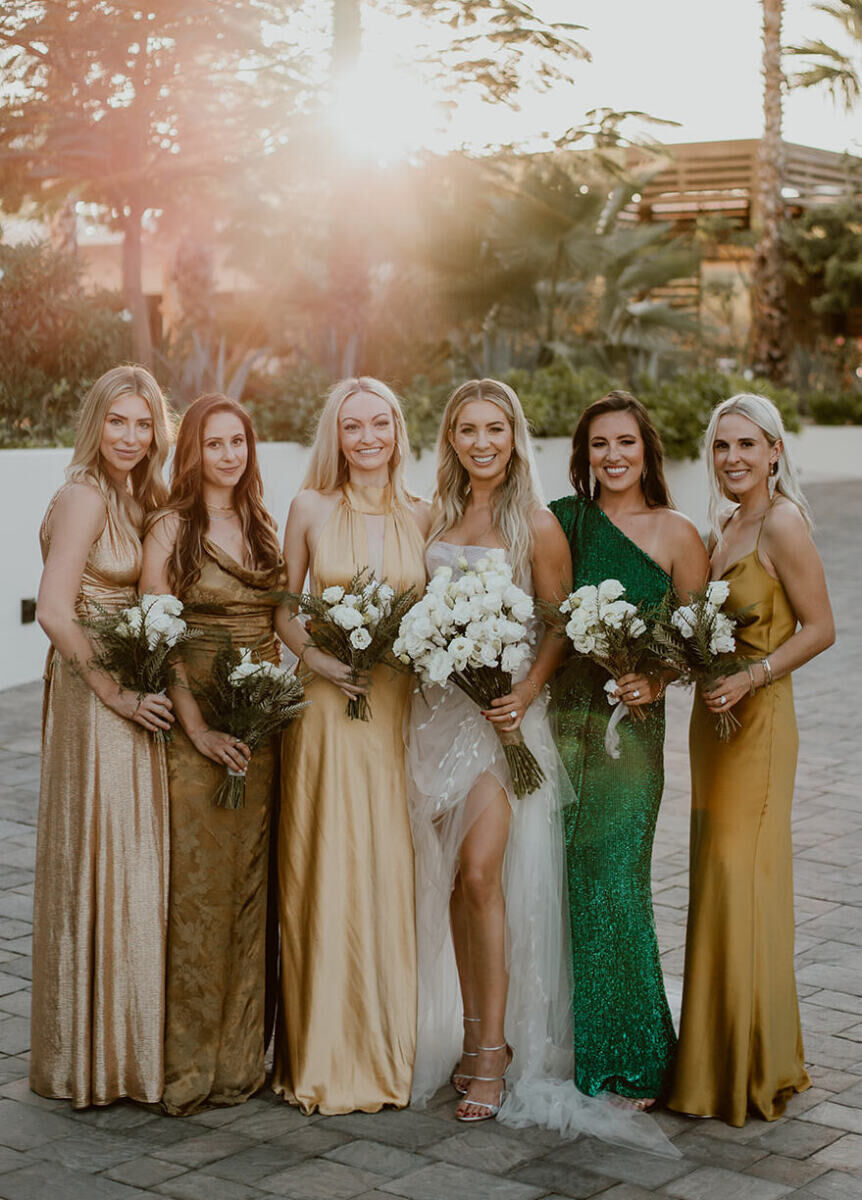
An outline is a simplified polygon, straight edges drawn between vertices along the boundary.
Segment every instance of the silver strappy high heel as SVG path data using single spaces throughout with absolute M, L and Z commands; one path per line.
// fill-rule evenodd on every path
M 464 1123 L 475 1123 L 495 1118 L 499 1112 L 506 1093 L 506 1077 L 513 1058 L 513 1051 L 506 1041 L 500 1045 L 492 1047 L 477 1046 L 477 1052 L 493 1052 L 503 1050 L 507 1051 L 507 1062 L 503 1072 L 500 1076 L 492 1077 L 472 1076 L 471 1079 L 478 1082 L 501 1082 L 501 1088 L 497 1104 L 470 1099 L 465 1095 L 466 1103 L 476 1108 L 484 1109 L 483 1114 L 466 1114 L 462 1115 L 456 1112 L 456 1119 Z
M 460 1095 L 465 1095 L 468 1089 L 469 1084 L 463 1086 L 457 1081 L 464 1080 L 471 1080 L 473 1076 L 458 1070 L 461 1060 L 460 1057 L 450 1076 L 450 1083 L 454 1090 Z M 478 1050 L 470 1052 L 462 1049 L 461 1058 L 466 1057 L 478 1057 Z M 464 1016 L 463 1019 L 464 1023 L 478 1023 L 481 1018 Z

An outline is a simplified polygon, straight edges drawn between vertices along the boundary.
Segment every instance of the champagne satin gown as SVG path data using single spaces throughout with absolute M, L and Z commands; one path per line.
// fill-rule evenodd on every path
M 690 895 L 679 1050 L 669 1107 L 688 1114 L 719 1117 L 733 1126 L 742 1126 L 749 1112 L 773 1121 L 782 1114 L 790 1096 L 811 1086 L 805 1067 L 793 963 L 794 941 L 792 854 L 790 821 L 798 744 L 790 675 L 740 701 L 733 710 L 742 725 L 727 743 L 716 738 L 714 718 L 697 696 L 690 725 L 692 788 Z M 738 652 L 757 660 L 771 653 L 793 634 L 797 622 L 781 583 L 765 570 L 755 549 L 727 569 L 722 577 L 730 584 L 729 610 L 751 605 L 753 620 L 737 634 Z
M 411 687 L 410 677 L 379 666 L 372 671 L 369 722 L 347 718 L 345 695 L 326 679 L 314 678 L 307 687 L 308 710 L 283 734 L 281 811 L 278 842 L 281 949 L 281 1002 L 276 1035 L 274 1090 L 306 1113 L 375 1112 L 385 1105 L 404 1106 L 409 1102 L 416 1038 L 416 963 L 412 845 L 406 798 L 404 724 Z M 390 490 L 346 485 L 321 533 L 311 567 L 311 589 L 318 594 L 329 585 L 348 585 L 355 571 L 368 566 L 395 588 L 424 587 L 423 538 L 410 512 L 392 501 Z
M 278 791 L 278 769 L 275 738 L 258 745 L 252 755 L 246 775 L 245 807 L 233 811 L 214 806 L 213 798 L 224 777 L 225 767 L 202 756 L 177 724 L 168 751 L 170 802 L 171 867 L 167 967 L 164 1110 L 173 1115 L 188 1115 L 208 1108 L 242 1103 L 263 1085 L 265 1077 L 268 876 L 272 814 Z M 272 621 L 282 572 L 246 569 L 213 542 L 205 541 L 206 559 L 199 577 L 183 598 L 187 623 L 203 631 L 203 636 L 186 644 L 184 657 L 191 687 L 205 684 L 215 655 L 229 633 L 236 648 L 254 646 L 262 658 L 276 663 L 280 660 Z M 276 957 L 275 943 L 270 938 L 269 955 Z
M 35 874 L 30 1086 L 40 1095 L 71 1100 L 75 1108 L 109 1104 L 122 1097 L 154 1103 L 162 1094 L 165 939 L 168 875 L 168 797 L 164 751 L 142 727 L 115 714 L 100 701 L 71 665 L 51 648 L 47 660 L 43 706 L 41 779 Z M 96 615 L 95 604 L 111 612 L 134 603 L 141 566 L 141 543 L 120 529 L 109 507 L 105 527 L 90 550 L 76 603 L 78 616 Z M 62 487 L 49 504 L 39 534 L 44 561 L 50 548 L 50 517 Z

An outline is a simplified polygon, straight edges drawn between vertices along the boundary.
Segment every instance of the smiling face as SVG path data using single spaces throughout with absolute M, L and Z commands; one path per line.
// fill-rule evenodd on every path
M 738 413 L 730 413 L 720 417 L 712 447 L 714 470 L 722 489 L 731 496 L 738 499 L 743 495 L 759 488 L 766 490 L 771 466 L 780 457 L 781 443 L 770 444 L 763 430 L 751 420 Z
M 203 482 L 215 488 L 234 488 L 244 474 L 248 460 L 248 448 L 245 429 L 241 420 L 233 413 L 226 411 L 216 411 L 206 419 L 202 434 L 201 461 Z
M 457 413 L 454 424 L 448 433 L 449 440 L 461 464 L 472 479 L 495 483 L 503 479 L 514 449 L 514 436 L 511 424 L 502 408 L 491 401 L 476 399 L 463 404 Z
M 387 401 L 371 393 L 360 392 L 348 397 L 342 405 L 338 415 L 338 427 L 339 447 L 351 472 L 370 472 L 388 470 L 396 445 L 396 431 L 392 410 Z
M 146 401 L 138 395 L 125 395 L 115 400 L 111 405 L 104 420 L 99 450 L 102 461 L 108 474 L 117 481 L 125 480 L 129 472 L 144 459 L 153 441 L 154 433 L 152 413 Z
M 613 411 L 600 414 L 591 421 L 589 429 L 589 465 L 602 490 L 613 492 L 623 492 L 634 486 L 640 487 L 645 457 L 644 443 L 636 417 L 631 412 Z

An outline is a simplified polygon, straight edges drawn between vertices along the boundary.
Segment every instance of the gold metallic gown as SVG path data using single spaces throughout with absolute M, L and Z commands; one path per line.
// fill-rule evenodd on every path
M 699 698 L 695 699 L 690 730 L 692 783 L 691 884 L 680 1039 L 670 1108 L 701 1116 L 715 1116 L 740 1127 L 750 1111 L 772 1121 L 781 1115 L 790 1096 L 811 1086 L 805 1067 L 793 964 L 794 942 L 792 855 L 790 820 L 798 744 L 790 675 L 734 706 L 742 726 L 727 743 L 716 738 L 714 718 Z M 752 606 L 753 621 L 737 635 L 740 653 L 758 659 L 771 653 L 793 634 L 797 622 L 781 583 L 766 572 L 755 549 L 723 573 L 730 586 L 729 609 Z
M 347 718 L 345 695 L 327 680 L 315 678 L 306 691 L 311 704 L 302 719 L 286 729 L 282 744 L 282 796 L 278 846 L 281 942 L 281 1007 L 277 1026 L 274 1089 L 305 1112 L 377 1111 L 385 1104 L 404 1106 L 409 1102 L 416 1034 L 416 972 L 412 845 L 406 799 L 403 726 L 411 686 L 409 677 L 378 667 L 372 673 L 369 722 Z M 313 591 L 349 582 L 355 570 L 369 566 L 394 587 L 424 586 L 423 540 L 411 513 L 391 503 L 389 490 L 346 487 L 320 535 L 310 575 Z
M 164 751 L 145 729 L 109 710 L 54 649 L 49 652 L 43 706 L 41 780 L 35 882 L 30 1084 L 39 1095 L 71 1099 L 75 1107 L 110 1104 L 122 1096 L 151 1103 L 161 1097 L 163 1081 L 162 1038 L 168 855 L 167 792 Z M 104 529 L 90 550 L 75 607 L 80 616 L 94 613 L 94 603 L 113 611 L 133 603 L 141 564 L 141 544 L 118 527 L 109 509 Z M 50 517 L 59 492 L 50 503 L 39 534 L 44 560 L 50 545 Z
M 200 754 L 177 724 L 168 751 L 171 815 L 171 869 L 168 939 L 164 1109 L 173 1115 L 187 1115 L 206 1108 L 242 1103 L 264 1084 L 267 888 L 271 817 L 278 784 L 275 741 L 262 743 L 254 751 L 246 775 L 245 808 L 230 810 L 214 807 L 213 799 L 226 769 Z M 205 682 L 214 655 L 228 632 L 237 648 L 255 645 L 263 658 L 279 661 L 272 621 L 278 573 L 246 569 L 212 542 L 206 541 L 207 557 L 198 580 L 183 598 L 188 624 L 204 631 L 204 636 L 186 644 L 186 668 L 192 688 Z

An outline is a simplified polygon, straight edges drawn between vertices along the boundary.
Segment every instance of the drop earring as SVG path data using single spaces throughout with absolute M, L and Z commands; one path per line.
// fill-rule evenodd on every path
M 770 500 L 774 497 L 777 485 L 778 465 L 778 461 L 776 460 L 771 464 L 767 483 Z

